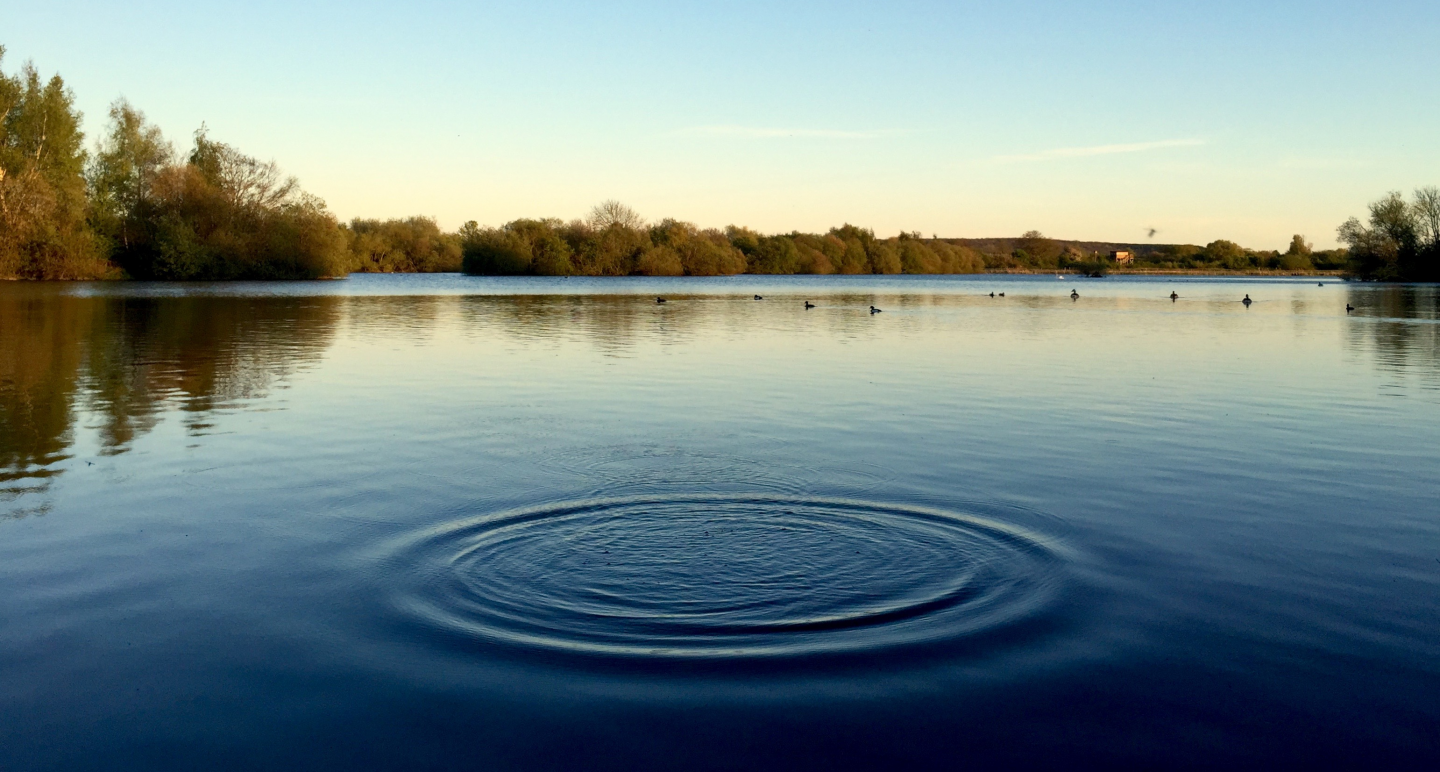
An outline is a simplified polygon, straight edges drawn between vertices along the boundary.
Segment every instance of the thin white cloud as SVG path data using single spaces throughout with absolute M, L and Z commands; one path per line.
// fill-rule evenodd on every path
M 1164 140 L 1148 142 L 1051 149 L 1032 154 L 999 156 L 992 160 L 1003 163 L 1034 162 L 1130 153 L 1145 152 L 1169 148 L 1198 146 L 1206 144 L 1205 140 L 1192 138 Z
M 753 139 L 770 139 L 774 138 L 854 140 L 868 140 L 897 135 L 898 131 L 888 130 L 856 131 L 823 129 L 749 127 L 735 125 L 690 126 L 679 130 L 673 134 L 684 136 L 719 137 L 731 137 Z

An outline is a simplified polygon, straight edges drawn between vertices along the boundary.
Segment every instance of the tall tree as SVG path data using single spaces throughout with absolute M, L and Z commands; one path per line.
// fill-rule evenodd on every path
M 130 245 L 136 220 L 141 214 L 141 207 L 149 202 L 156 178 L 174 159 L 174 150 L 159 128 L 147 123 L 144 114 L 122 98 L 112 104 L 109 111 L 110 121 L 106 134 L 99 140 L 87 168 L 87 180 L 90 192 L 91 221 L 98 233 L 112 242 L 111 249 L 125 250 Z
M 14 77 L 0 72 L 0 276 L 20 276 L 30 278 L 87 278 L 105 271 L 86 221 L 85 155 L 80 112 L 75 108 L 73 95 L 58 74 L 44 82 L 33 65 L 28 63 Z M 0 62 L 5 50 L 0 45 Z

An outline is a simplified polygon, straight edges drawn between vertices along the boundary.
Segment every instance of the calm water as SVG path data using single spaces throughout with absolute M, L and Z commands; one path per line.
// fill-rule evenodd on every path
M 559 280 L 357 276 L 344 282 L 217 285 L 4 285 L 0 302 L 0 769 L 340 769 L 933 768 L 1020 763 L 1193 767 L 1309 763 L 1440 764 L 1440 307 L 1436 288 L 1261 280 L 851 277 L 821 279 Z

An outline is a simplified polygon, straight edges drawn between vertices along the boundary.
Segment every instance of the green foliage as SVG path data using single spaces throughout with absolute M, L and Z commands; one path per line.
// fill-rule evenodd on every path
M 109 272 L 86 221 L 85 155 L 80 113 L 74 107 L 74 97 L 58 74 L 44 81 L 33 66 L 28 63 L 12 77 L 0 70 L 0 278 L 65 279 L 102 277 Z M 0 64 L 5 50 L 0 45 Z
M 749 256 L 749 272 L 757 274 L 794 274 L 800 271 L 800 256 L 794 241 L 789 236 L 769 236 L 756 239 L 755 246 Z
M 110 190 L 139 191 L 129 200 L 114 194 L 96 194 L 97 199 L 123 202 L 120 238 L 113 246 L 115 261 L 134 278 L 176 280 L 251 279 L 298 279 L 342 275 L 347 267 L 346 237 L 321 200 L 303 193 L 294 178 L 283 176 L 274 162 L 260 162 L 230 146 L 210 139 L 203 127 L 195 136 L 195 146 L 185 162 L 159 166 L 136 176 L 108 175 L 124 181 Z M 131 116 L 123 110 L 113 111 L 109 145 L 102 143 L 101 153 L 121 147 L 115 138 L 127 135 L 160 136 L 143 125 L 143 117 L 131 126 Z M 92 172 L 92 181 L 108 177 L 102 170 Z
M 1275 263 L 1280 269 L 1288 271 L 1308 271 L 1314 269 L 1314 263 L 1312 259 L 1313 247 L 1299 234 L 1295 234 L 1287 250 L 1283 255 L 1279 255 L 1274 258 Z
M 1032 230 L 1022 235 L 1017 241 L 1013 256 L 1020 264 L 1029 267 L 1049 270 L 1058 267 L 1062 249 L 1058 243 L 1046 237 L 1038 231 Z
M 466 223 L 459 234 L 462 257 L 462 269 L 465 273 L 483 275 L 570 275 L 576 272 L 573 261 L 574 251 L 562 232 L 560 220 L 516 220 L 498 229 L 482 229 L 473 221 Z
M 877 239 L 872 231 L 847 224 L 824 235 L 799 233 L 767 235 L 733 225 L 724 231 L 702 230 L 692 224 L 668 218 L 648 227 L 635 212 L 614 201 L 597 206 L 588 219 L 565 224 L 558 220 L 517 220 L 498 228 L 483 228 L 473 221 L 462 227 L 458 235 L 465 273 L 485 275 L 591 275 L 710 276 L 743 273 L 770 274 L 973 273 L 985 270 L 984 260 L 972 249 L 911 233 L 888 239 Z
M 406 273 L 452 272 L 461 270 L 461 239 L 459 235 L 443 233 L 433 218 L 412 217 L 405 219 L 377 220 L 355 219 L 347 226 L 341 225 L 347 239 L 348 271 L 353 272 Z
M 1207 262 L 1218 265 L 1229 270 L 1245 270 L 1258 265 L 1246 251 L 1236 243 L 1226 240 L 1217 240 L 1207 244 L 1200 256 Z
M 129 227 L 135 224 L 143 203 L 149 200 L 157 175 L 173 162 L 174 150 L 158 128 L 147 124 L 143 114 L 121 98 L 112 104 L 109 113 L 111 121 L 107 134 L 101 138 L 86 170 L 90 194 L 90 219 L 92 226 L 111 250 L 127 248 L 132 236 Z
M 1429 187 L 1415 190 L 1413 202 L 1407 203 L 1399 192 L 1392 192 L 1369 205 L 1370 214 L 1368 227 L 1353 216 L 1338 228 L 1338 239 L 1347 245 L 1353 271 L 1359 278 L 1384 281 L 1440 281 L 1440 189 Z

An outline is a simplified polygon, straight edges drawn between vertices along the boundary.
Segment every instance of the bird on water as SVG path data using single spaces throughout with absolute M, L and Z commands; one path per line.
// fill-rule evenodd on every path
M 874 314 L 882 312 L 882 310 L 875 307 L 872 304 L 869 308 L 869 313 Z
M 1000 292 L 1002 293 L 999 293 L 999 297 L 1005 297 L 1005 293 L 1004 292 Z
M 758 295 L 754 295 L 754 300 L 759 301 L 759 300 L 763 300 L 763 297 L 757 294 Z
M 1073 301 L 1079 298 L 1079 294 L 1076 289 L 1072 289 L 1071 297 Z
M 989 297 L 993 298 L 997 296 L 994 294 L 996 293 L 992 292 L 990 294 L 989 292 Z
M 814 304 L 807 300 L 804 304 L 804 308 L 807 310 L 817 307 Z
M 656 297 L 656 303 L 659 304 L 663 304 L 667 302 L 665 298 L 661 297 Z
M 1353 305 L 1347 303 L 1346 308 L 1347 313 L 1353 312 L 1355 310 L 1353 306 Z
M 1172 302 L 1178 299 L 1178 294 L 1174 291 L 1173 290 L 1169 297 L 1172 301 Z
M 1241 302 L 1247 307 L 1253 302 L 1247 293 Z

